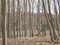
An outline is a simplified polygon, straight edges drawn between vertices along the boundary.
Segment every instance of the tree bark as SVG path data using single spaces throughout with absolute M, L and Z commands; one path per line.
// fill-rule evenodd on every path
M 58 4 L 59 10 L 59 25 L 60 27 L 60 0 L 58 0 Z M 60 29 L 59 27 L 58 36 L 60 37 Z
M 54 29 L 52 17 L 50 7 L 50 1 L 49 0 L 47 1 L 48 3 L 48 7 L 49 15 L 50 19 L 49 20 L 53 31 L 53 35 L 55 40 L 57 39 L 57 37 L 56 33 Z
M 14 38 L 16 38 L 15 33 L 16 29 L 15 31 L 15 0 L 12 0 L 12 28 L 14 36 Z
M 42 0 L 44 12 L 44 15 L 46 19 L 48 26 L 50 32 L 51 40 L 52 41 L 54 41 L 54 37 L 51 27 L 51 25 L 48 19 L 46 14 L 46 10 L 44 2 L 44 0 Z
M 31 2 L 28 0 L 29 6 L 29 33 L 31 38 L 32 36 L 32 22 L 31 19 L 32 21 L 31 16 L 32 16 L 31 13 Z
M 21 34 L 20 25 L 20 1 L 19 0 L 16 2 L 18 2 L 17 6 L 18 4 L 17 11 L 17 16 L 16 14 L 17 18 L 17 37 L 19 37 L 20 36 L 21 38 Z
M 57 10 L 55 0 L 53 0 L 54 2 L 54 6 L 55 8 L 54 9 L 56 17 L 56 27 L 57 29 L 55 30 L 58 30 L 58 37 L 60 33 L 60 32 L 58 24 L 58 19 Z
M 2 45 L 7 45 L 7 36 L 6 25 L 6 20 L 5 16 L 6 10 L 6 0 L 1 0 L 1 9 L 2 21 L 1 25 L 2 31 Z
M 9 21 L 10 9 L 10 0 L 7 1 L 8 3 L 7 2 L 8 6 L 8 18 L 7 29 L 7 36 L 9 39 Z

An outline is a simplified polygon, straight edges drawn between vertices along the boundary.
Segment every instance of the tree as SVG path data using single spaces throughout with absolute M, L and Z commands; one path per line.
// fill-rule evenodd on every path
M 58 2 L 59 12 L 59 27 L 60 25 L 60 0 L 56 1 Z M 58 35 L 60 38 L 60 28 L 58 31 Z
M 2 45 L 7 45 L 7 35 L 6 26 L 5 28 L 6 25 L 6 21 L 5 23 L 6 19 L 5 17 L 6 15 L 5 16 L 6 10 L 6 0 L 1 0 L 1 9 L 2 21 L 1 25 L 2 31 Z
M 14 36 L 15 39 L 15 30 L 16 32 L 15 27 L 15 0 L 12 0 L 12 28 Z
M 51 1 L 47 0 L 48 4 L 48 8 L 49 14 L 50 19 L 49 20 L 53 31 L 53 35 L 55 40 L 57 39 L 57 37 L 56 33 L 54 29 L 52 17 L 50 7 L 50 2 Z
M 9 37 L 9 21 L 10 9 L 10 0 L 7 0 L 8 4 L 8 15 L 7 19 L 8 17 L 7 29 L 7 37 Z
M 32 21 L 30 20 L 32 20 L 31 16 L 32 18 L 31 11 L 31 0 L 28 0 L 29 8 L 29 33 L 31 38 L 32 34 Z
M 50 22 L 48 18 L 48 15 L 46 14 L 47 12 L 46 13 L 46 8 L 43 0 L 42 1 L 44 11 L 44 15 L 46 19 L 48 26 L 50 32 L 51 40 L 52 41 L 54 41 L 54 38 L 53 31 L 52 31 Z
M 16 14 L 17 20 L 16 19 L 17 27 L 17 37 L 19 37 L 20 36 L 21 38 L 21 34 L 20 25 L 20 2 L 21 1 L 17 0 L 18 4 L 17 5 L 17 16 Z
M 59 12 L 60 12 L 60 0 L 56 1 L 58 2 Z M 58 14 L 60 15 L 60 13 Z
M 26 18 L 27 6 L 27 0 L 24 0 L 24 35 L 26 38 Z
M 31 21 L 32 31 L 31 35 L 32 33 L 32 38 L 34 36 L 33 29 L 33 25 L 32 27 L 33 23 L 33 17 L 34 13 L 33 15 L 34 5 L 34 0 L 30 0 L 32 1 L 32 18 L 31 16 L 32 20 L 31 19 L 32 23 Z
M 38 0 L 37 12 L 37 25 L 38 37 L 40 34 L 40 21 L 39 23 L 40 19 L 40 0 Z
M 54 4 L 55 9 L 54 7 L 54 9 L 56 17 L 56 27 L 57 29 L 55 30 L 58 30 L 58 37 L 60 33 L 60 32 L 58 24 L 58 18 L 57 9 L 55 0 L 53 0 Z

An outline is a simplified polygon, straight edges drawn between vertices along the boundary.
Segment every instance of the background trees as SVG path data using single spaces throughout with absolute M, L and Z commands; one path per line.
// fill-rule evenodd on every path
M 56 4 L 56 1 L 54 0 L 52 2 L 53 2 L 54 10 L 52 14 L 52 11 L 51 6 L 51 0 L 44 0 L 46 1 L 42 0 L 36 0 L 38 1 L 34 0 L 21 0 L 23 1 L 19 0 L 7 0 L 7 2 L 4 0 L 3 1 L 1 0 L 1 18 L 2 16 L 1 21 L 2 22 L 0 27 L 3 29 L 1 29 L 2 31 L 2 37 L 4 36 L 5 37 L 6 35 L 5 36 L 6 30 L 5 30 L 7 27 L 7 33 L 7 37 L 11 37 L 10 36 L 15 38 L 16 37 L 28 37 L 26 36 L 32 37 L 37 35 L 38 36 L 43 35 L 41 36 L 46 37 L 47 33 L 47 30 L 48 30 L 50 35 L 48 36 L 50 36 L 52 41 L 57 40 L 58 36 L 60 36 L 60 28 L 59 30 L 60 25 L 59 27 L 60 21 L 60 17 L 59 19 L 60 13 L 59 14 L 60 10 L 60 2 L 59 4 L 60 1 L 58 0 Z M 58 6 L 55 5 L 58 3 Z M 4 39 L 5 42 L 5 38 L 2 38 Z M 6 5 L 7 3 L 7 7 Z M 59 10 L 58 8 L 59 6 Z M 7 26 L 6 25 L 7 23 Z M 47 26 L 47 29 L 46 28 Z

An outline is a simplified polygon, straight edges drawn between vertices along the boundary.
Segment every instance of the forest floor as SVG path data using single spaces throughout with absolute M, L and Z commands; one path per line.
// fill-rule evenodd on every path
M 20 38 L 15 38 L 17 39 L 11 38 L 7 39 L 7 45 L 60 45 L 60 42 L 50 42 L 52 41 L 48 38 L 38 37 L 24 37 Z M 0 37 L 0 45 L 2 45 L 2 39 Z

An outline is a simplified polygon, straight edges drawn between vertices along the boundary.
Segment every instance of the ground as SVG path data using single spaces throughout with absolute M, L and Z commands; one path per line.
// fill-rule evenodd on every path
M 60 45 L 60 42 L 51 42 L 51 40 L 47 38 L 39 37 L 24 37 L 20 38 L 14 38 L 16 39 L 12 38 L 7 39 L 8 44 L 6 45 Z M 2 45 L 2 42 L 0 38 L 0 45 Z

